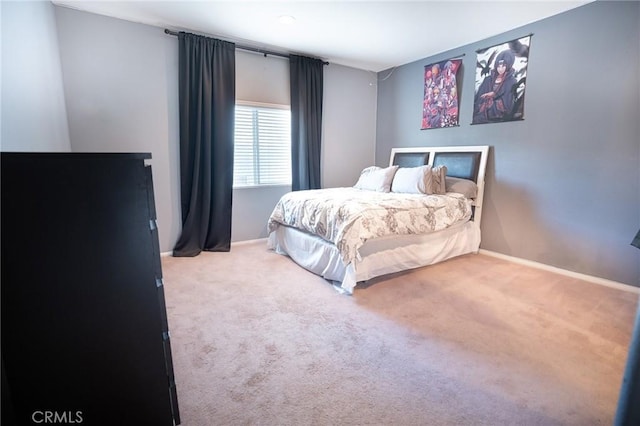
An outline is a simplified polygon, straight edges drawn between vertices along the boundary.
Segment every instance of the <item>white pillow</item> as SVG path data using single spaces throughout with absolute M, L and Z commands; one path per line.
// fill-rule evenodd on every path
M 392 181 L 399 166 L 395 165 L 386 168 L 382 168 L 375 166 L 368 167 L 363 170 L 357 182 L 354 186 L 355 188 L 380 192 L 390 192 Z
M 425 165 L 426 166 L 412 167 L 402 167 L 397 170 L 394 176 L 391 187 L 391 192 L 401 193 L 426 194 L 428 190 L 426 186 L 427 182 L 426 175 L 431 173 L 429 166 Z

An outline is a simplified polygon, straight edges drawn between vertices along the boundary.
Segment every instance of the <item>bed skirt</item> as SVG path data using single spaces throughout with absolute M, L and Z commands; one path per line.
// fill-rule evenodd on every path
M 321 238 L 287 226 L 280 226 L 268 236 L 268 248 L 280 254 L 288 256 L 302 267 L 326 279 L 337 283 L 336 288 L 345 293 L 351 294 L 357 284 L 375 277 L 434 264 L 464 254 L 478 252 L 480 244 L 480 229 L 476 223 L 469 221 L 431 234 L 385 237 L 369 240 L 359 249 L 360 259 L 345 266 L 335 245 Z

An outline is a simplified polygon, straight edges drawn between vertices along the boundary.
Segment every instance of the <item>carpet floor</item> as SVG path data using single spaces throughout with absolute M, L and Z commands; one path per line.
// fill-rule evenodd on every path
M 267 250 L 265 241 L 234 244 L 230 253 L 204 253 L 194 258 L 162 257 L 165 291 L 180 412 L 183 425 L 598 425 L 612 425 L 638 302 L 637 294 L 594 284 L 480 254 L 463 256 L 442 263 L 374 280 L 356 288 L 352 296 L 338 294 L 328 282 L 299 267 L 288 258 Z

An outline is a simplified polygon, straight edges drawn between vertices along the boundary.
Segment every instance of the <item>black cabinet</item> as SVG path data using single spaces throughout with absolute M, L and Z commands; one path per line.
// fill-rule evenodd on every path
M 151 169 L 145 162 L 151 154 L 25 153 L 1 153 L 1 279 L 2 425 L 53 423 L 99 425 L 171 425 L 180 423 L 174 378 L 159 251 Z

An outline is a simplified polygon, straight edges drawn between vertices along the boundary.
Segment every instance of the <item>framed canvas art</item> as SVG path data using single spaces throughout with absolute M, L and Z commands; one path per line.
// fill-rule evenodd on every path
M 427 129 L 459 126 L 459 86 L 462 61 L 461 59 L 450 59 L 425 66 L 424 71 L 424 90 L 422 123 L 421 130 Z
M 531 35 L 483 49 L 477 51 L 474 104 L 472 124 L 478 124 L 524 120 L 524 102 Z

